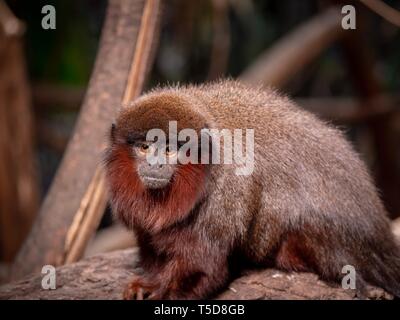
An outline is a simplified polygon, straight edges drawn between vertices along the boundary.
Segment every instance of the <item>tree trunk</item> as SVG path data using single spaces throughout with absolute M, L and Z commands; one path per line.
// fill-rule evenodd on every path
M 44 290 L 41 285 L 42 279 L 40 272 L 17 282 L 11 283 L 0 287 L 0 299 L 121 299 L 123 290 L 134 274 L 134 264 L 137 259 L 137 249 L 128 249 L 94 256 L 76 263 L 62 266 L 56 269 L 56 290 Z M 309 273 L 287 273 L 273 269 L 266 269 L 248 272 L 240 278 L 232 282 L 227 289 L 218 295 L 215 299 L 343 299 L 355 299 L 356 295 L 354 290 L 349 289 L 345 290 L 337 285 L 328 284 L 318 279 L 317 275 Z M 370 287 L 367 296 L 374 299 L 389 299 L 393 297 L 380 289 Z

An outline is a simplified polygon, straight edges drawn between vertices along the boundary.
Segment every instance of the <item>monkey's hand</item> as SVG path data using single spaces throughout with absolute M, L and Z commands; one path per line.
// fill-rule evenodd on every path
M 135 275 L 124 291 L 123 296 L 123 300 L 134 300 L 153 299 L 157 300 L 162 298 L 162 294 L 163 290 L 162 290 L 161 286 L 157 285 L 157 283 L 149 279 L 143 275 Z

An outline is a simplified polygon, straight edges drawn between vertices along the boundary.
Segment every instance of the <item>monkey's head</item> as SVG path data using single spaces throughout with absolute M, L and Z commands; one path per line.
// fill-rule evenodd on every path
M 156 231 L 168 226 L 182 219 L 188 215 L 198 201 L 202 198 L 207 171 L 207 167 L 198 161 L 201 153 L 199 140 L 191 139 L 194 145 L 189 148 L 181 148 L 183 141 L 178 141 L 178 135 L 184 128 L 200 138 L 202 129 L 209 126 L 204 115 L 199 112 L 190 100 L 172 89 L 171 91 L 155 92 L 142 97 L 126 108 L 121 111 L 111 128 L 110 137 L 110 145 L 106 152 L 105 163 L 107 177 L 113 210 L 129 227 L 140 227 Z M 182 162 L 182 158 L 188 160 Z

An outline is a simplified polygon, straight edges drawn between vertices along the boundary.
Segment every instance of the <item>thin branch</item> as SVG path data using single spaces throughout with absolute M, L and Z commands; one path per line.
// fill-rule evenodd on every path
M 248 69 L 244 71 L 240 78 L 246 82 L 255 85 L 270 85 L 280 87 L 284 84 L 328 47 L 336 40 L 343 35 L 344 31 L 341 26 L 341 14 L 338 8 L 332 7 L 308 21 L 307 21 L 279 41 L 265 53 L 260 56 Z
M 382 1 L 380 0 L 358 0 L 361 2 L 366 6 L 389 22 L 398 27 L 400 27 L 400 11 L 397 10 L 391 7 Z

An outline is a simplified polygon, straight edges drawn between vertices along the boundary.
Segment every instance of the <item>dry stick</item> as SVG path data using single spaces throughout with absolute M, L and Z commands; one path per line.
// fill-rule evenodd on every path
M 66 259 L 72 261 L 78 258 L 86 240 L 94 230 L 99 218 L 98 212 L 102 212 L 104 203 L 101 192 L 96 191 L 97 184 L 102 183 L 101 172 L 97 172 L 105 142 L 105 138 L 111 122 L 116 113 L 116 107 L 120 105 L 125 96 L 126 86 L 132 77 L 129 73 L 132 66 L 132 60 L 139 41 L 139 27 L 144 20 L 143 13 L 153 1 L 135 0 L 109 0 L 106 18 L 103 28 L 99 49 L 95 65 L 88 88 L 74 132 L 50 189 L 44 201 L 39 214 L 28 237 L 14 262 L 11 277 L 17 278 L 32 272 L 39 272 L 45 264 L 59 265 L 65 263 Z M 147 41 L 153 42 L 152 34 Z M 84 229 L 82 236 L 79 232 Z
M 82 255 L 88 241 L 98 226 L 103 212 L 105 208 L 107 199 L 104 190 L 104 181 L 103 172 L 100 167 L 96 171 L 91 183 L 88 188 L 87 192 L 81 202 L 81 204 L 67 233 L 65 245 L 65 259 L 64 263 L 70 263 L 79 260 Z
M 360 0 L 363 4 L 382 17 L 386 20 L 395 25 L 400 28 L 400 11 L 397 10 L 391 7 L 382 1 L 378 0 Z
M 292 76 L 296 74 L 324 50 L 344 33 L 344 31 L 341 26 L 341 20 L 342 16 L 338 8 L 332 7 L 296 28 L 293 32 L 286 36 L 254 62 L 241 76 L 241 80 L 254 85 L 270 85 L 280 87 L 288 81 Z
M 81 258 L 90 239 L 97 227 L 104 212 L 107 201 L 107 196 L 104 178 L 103 167 L 99 165 L 76 214 L 73 223 L 68 231 L 65 246 L 65 263 L 75 262 Z M 153 45 L 153 41 L 148 39 L 154 39 L 157 32 L 157 19 L 159 14 L 160 0 L 147 0 L 145 6 L 141 22 L 134 56 L 125 92 L 122 103 L 124 107 L 141 93 L 143 86 Z

